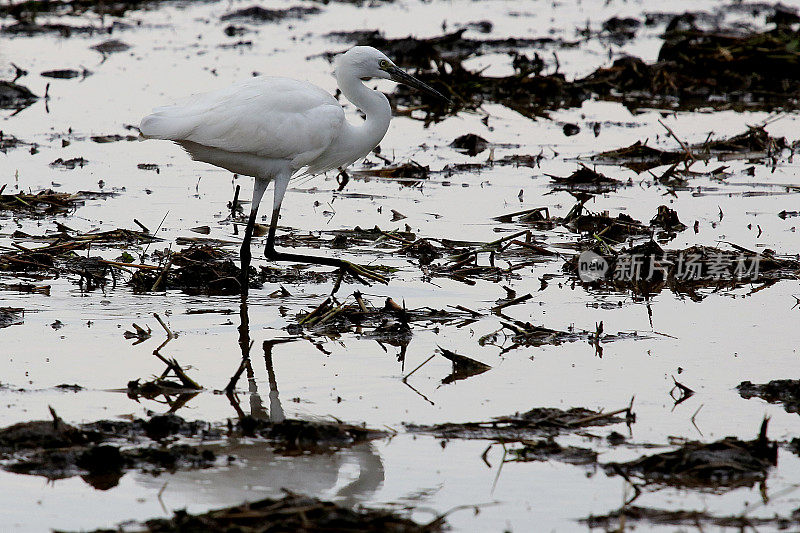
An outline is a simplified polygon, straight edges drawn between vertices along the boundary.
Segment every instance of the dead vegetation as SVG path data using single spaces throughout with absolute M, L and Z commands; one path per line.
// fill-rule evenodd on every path
M 294 6 L 283 9 L 267 9 L 257 5 L 237 10 L 223 15 L 219 20 L 226 21 L 232 20 L 240 22 L 244 21 L 258 23 L 264 23 L 279 22 L 288 19 L 297 19 L 318 13 L 322 10 L 314 6 Z
M 380 48 L 402 66 L 416 68 L 418 77 L 452 99 L 454 105 L 448 106 L 400 85 L 395 93 L 395 102 L 411 109 L 425 109 L 427 121 L 435 121 L 446 115 L 465 110 L 476 110 L 486 101 L 500 103 L 528 117 L 544 116 L 549 110 L 579 106 L 584 100 L 594 97 L 619 101 L 632 108 L 653 107 L 676 109 L 717 108 L 768 108 L 796 109 L 800 101 L 800 93 L 797 87 L 800 57 L 796 49 L 797 32 L 779 16 L 772 17 L 773 29 L 762 32 L 718 28 L 706 30 L 697 26 L 693 14 L 672 15 L 664 35 L 665 40 L 656 62 L 646 63 L 637 57 L 624 57 L 616 60 L 611 67 L 600 68 L 586 77 L 569 81 L 558 70 L 557 58 L 554 73 L 544 74 L 550 67 L 536 52 L 533 58 L 519 53 L 519 49 L 574 45 L 549 38 L 531 39 L 472 39 L 464 37 L 464 29 L 432 38 L 418 39 L 410 37 L 389 40 L 377 31 L 335 32 L 329 35 L 333 39 Z M 465 60 L 480 55 L 507 51 L 515 74 L 500 77 L 486 76 L 463 67 Z M 605 23 L 604 32 L 613 39 L 627 38 L 636 30 L 638 20 L 618 20 Z
M 768 419 L 765 419 L 756 439 L 749 441 L 743 441 L 732 436 L 712 443 L 688 442 L 676 450 L 643 457 L 626 463 L 609 463 L 603 466 L 609 474 L 617 474 L 630 480 L 635 478 L 647 484 L 652 483 L 683 487 L 719 489 L 747 486 L 766 479 L 769 469 L 777 464 L 777 443 L 768 439 L 767 434 Z
M 0 109 L 12 109 L 16 110 L 25 108 L 37 101 L 39 97 L 30 91 L 27 87 L 8 81 L 0 81 Z
M 800 269 L 800 262 L 794 259 L 778 257 L 768 250 L 758 253 L 731 243 L 728 249 L 704 246 L 694 246 L 680 250 L 665 250 L 652 240 L 628 247 L 614 248 L 605 242 L 606 238 L 594 233 L 600 243 L 590 249 L 590 253 L 603 264 L 601 275 L 589 279 L 581 274 L 583 254 L 576 255 L 566 261 L 563 267 L 565 271 L 578 276 L 588 285 L 632 292 L 638 295 L 654 294 L 667 289 L 679 295 L 684 295 L 695 301 L 700 301 L 710 292 L 734 289 L 752 284 L 766 286 L 782 279 L 794 279 Z
M 695 528 L 702 530 L 713 527 L 743 530 L 751 529 L 756 530 L 763 528 L 778 530 L 787 530 L 793 526 L 800 524 L 800 513 L 794 512 L 791 516 L 757 517 L 749 516 L 745 513 L 738 515 L 716 515 L 705 511 L 685 510 L 669 510 L 632 506 L 626 506 L 621 509 L 605 515 L 591 516 L 580 521 L 591 529 L 600 528 L 606 531 L 618 531 L 623 529 L 625 524 L 632 522 L 642 525 L 649 524 L 661 526 L 669 526 Z
M 695 161 L 707 161 L 713 158 L 722 161 L 737 159 L 755 160 L 777 158 L 783 150 L 792 148 L 784 137 L 773 137 L 768 134 L 764 124 L 750 127 L 747 131 L 727 138 L 715 139 L 709 138 L 702 143 L 689 145 L 677 139 L 683 145 L 681 150 L 664 150 L 653 148 L 639 141 L 629 146 L 596 154 L 591 157 L 592 161 L 602 164 L 618 164 L 640 173 L 659 166 L 670 165 L 674 166 L 658 178 L 663 183 L 667 178 L 675 176 L 687 177 L 692 175 L 688 170 Z M 685 162 L 683 169 L 677 165 Z
M 553 439 L 549 438 L 548 439 L 530 440 L 520 442 L 521 446 L 510 448 L 509 453 L 511 458 L 506 461 L 513 462 L 528 462 L 537 461 L 544 462 L 552 460 L 574 465 L 592 465 L 597 463 L 598 453 L 592 449 L 570 446 L 562 446 Z
M 138 269 L 131 278 L 130 283 L 134 290 L 138 292 L 160 291 L 177 289 L 192 294 L 238 294 L 242 291 L 239 280 L 240 270 L 226 252 L 217 247 L 207 244 L 205 245 L 193 245 L 179 252 L 160 254 L 154 253 L 155 259 L 160 259 L 162 264 L 156 268 Z M 252 286 L 259 286 L 255 273 L 255 269 L 251 269 L 250 276 Z
M 134 469 L 150 473 L 210 467 L 218 464 L 216 454 L 202 442 L 246 437 L 271 444 L 278 453 L 291 455 L 311 453 L 324 453 L 359 442 L 384 436 L 385 433 L 363 427 L 337 423 L 311 422 L 289 419 L 276 423 L 246 416 L 226 428 L 199 421 L 188 422 L 173 414 L 151 416 L 148 420 L 119 421 L 105 420 L 73 426 L 64 422 L 51 410 L 52 420 L 20 423 L 0 429 L 0 457 L 3 461 L 3 468 L 11 472 L 42 476 L 52 480 L 80 475 L 93 486 L 105 489 L 113 487 L 126 471 Z
M 636 420 L 630 404 L 628 407 L 608 412 L 602 412 L 581 408 L 573 408 L 565 411 L 557 408 L 535 408 L 523 413 L 505 417 L 495 418 L 489 421 L 458 423 L 448 423 L 425 426 L 409 424 L 405 427 L 409 432 L 429 434 L 441 439 L 484 439 L 502 442 L 528 441 L 543 436 L 555 436 L 561 433 L 574 431 L 588 427 L 605 426 L 620 423 L 632 424 Z
M 10 211 L 16 214 L 33 216 L 66 214 L 78 207 L 84 205 L 86 200 L 101 199 L 112 197 L 115 193 L 84 191 L 73 193 L 56 192 L 51 189 L 47 189 L 34 193 L 21 192 L 16 194 L 3 194 L 4 186 L 0 190 L 0 211 Z
M 119 422 L 103 421 L 75 426 L 65 423 L 51 410 L 53 420 L 18 423 L 0 430 L 0 456 L 4 461 L 3 468 L 11 472 L 42 476 L 52 480 L 81 475 L 86 482 L 97 488 L 104 490 L 115 486 L 126 470 L 139 469 L 154 473 L 189 468 L 204 468 L 214 465 L 216 460 L 214 453 L 195 446 L 179 444 L 152 445 L 142 444 L 145 438 L 162 441 L 168 437 L 196 435 L 207 429 L 206 425 L 185 422 L 177 417 L 152 417 L 149 421 Z M 139 446 L 120 447 L 112 443 L 123 437 L 130 444 L 133 439 L 139 440 Z
M 24 313 L 24 309 L 12 307 L 0 307 L 0 328 L 10 327 L 9 326 L 21 324 L 23 321 Z
M 737 390 L 742 397 L 746 399 L 757 397 L 774 404 L 782 404 L 787 413 L 800 413 L 800 380 L 784 379 L 779 379 L 763 384 L 754 384 L 749 381 L 744 381 L 737 386 Z
M 157 239 L 146 233 L 122 229 L 92 233 L 79 234 L 66 226 L 57 224 L 60 232 L 35 236 L 16 231 L 14 238 L 47 243 L 46 245 L 32 248 L 13 243 L 16 250 L 0 254 L 0 272 L 34 277 L 38 280 L 63 276 L 78 277 L 78 282 L 86 291 L 105 286 L 109 280 L 115 285 L 117 279 L 117 271 L 133 268 L 149 268 L 145 266 L 106 260 L 102 258 L 76 254 L 80 250 L 87 250 L 94 246 L 132 245 L 151 242 Z M 41 202 L 28 203 L 26 208 L 35 210 L 37 206 L 46 205 L 48 209 L 55 207 L 66 210 L 70 204 L 63 203 L 63 199 L 54 200 L 48 197 Z
M 279 499 L 266 499 L 196 515 L 189 514 L 185 510 L 175 512 L 171 518 L 152 519 L 137 525 L 137 530 L 150 533 L 160 533 L 192 531 L 209 533 L 223 531 L 259 532 L 263 531 L 290 532 L 298 531 L 309 532 L 346 531 L 408 533 L 416 533 L 442 531 L 445 524 L 444 517 L 437 517 L 432 522 L 421 525 L 390 511 L 371 509 L 352 510 L 334 503 L 325 501 L 284 490 L 285 496 Z

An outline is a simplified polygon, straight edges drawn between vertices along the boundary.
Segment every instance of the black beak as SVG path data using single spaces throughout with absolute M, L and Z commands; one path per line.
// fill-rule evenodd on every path
M 394 65 L 393 64 L 385 69 L 390 75 L 392 80 L 398 83 L 401 83 L 432 95 L 448 103 L 452 103 L 450 99 L 428 85 L 408 74 Z

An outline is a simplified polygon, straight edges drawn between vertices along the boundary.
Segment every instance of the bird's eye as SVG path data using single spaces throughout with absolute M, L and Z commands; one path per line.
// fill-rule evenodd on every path
M 382 60 L 379 62 L 379 66 L 381 69 L 385 69 L 389 67 L 389 62 L 386 60 Z

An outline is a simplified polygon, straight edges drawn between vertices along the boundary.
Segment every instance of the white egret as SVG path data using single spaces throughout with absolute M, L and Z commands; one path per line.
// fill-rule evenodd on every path
M 344 168 L 367 155 L 385 137 L 391 117 L 391 109 L 386 95 L 363 85 L 362 80 L 374 78 L 390 79 L 422 90 L 447 101 L 439 92 L 401 70 L 385 55 L 372 47 L 356 46 L 338 57 L 335 66 L 337 84 L 344 96 L 367 115 L 363 124 L 354 125 L 346 120 L 343 109 L 334 97 L 322 89 L 307 82 L 278 77 L 258 76 L 221 90 L 194 96 L 178 104 L 158 108 L 141 120 L 140 129 L 144 137 L 174 141 L 183 147 L 193 158 L 255 179 L 250 215 L 241 249 L 242 293 L 247 293 L 247 275 L 251 258 L 250 243 L 260 201 L 269 184 L 274 181 L 274 201 L 265 254 L 268 259 L 335 266 L 359 276 L 382 279 L 368 270 L 338 259 L 279 252 L 273 248 L 280 207 L 289 181 L 294 175 L 311 175 Z

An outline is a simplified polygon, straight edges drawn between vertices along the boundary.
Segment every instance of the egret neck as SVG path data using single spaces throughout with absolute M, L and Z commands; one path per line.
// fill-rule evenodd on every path
M 343 95 L 359 109 L 366 114 L 366 121 L 362 124 L 356 127 L 346 120 L 343 126 L 347 133 L 338 137 L 337 141 L 342 144 L 337 148 L 343 151 L 364 157 L 382 140 L 388 129 L 391 117 L 391 108 L 387 98 L 382 92 L 367 88 L 349 64 L 339 64 L 336 70 L 336 77 L 338 85 Z

